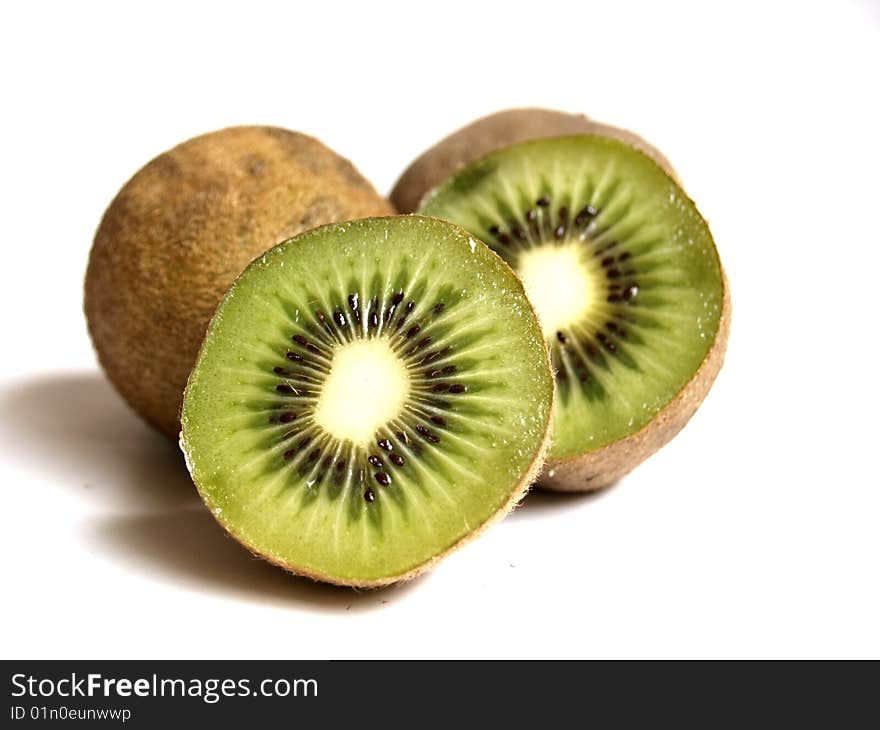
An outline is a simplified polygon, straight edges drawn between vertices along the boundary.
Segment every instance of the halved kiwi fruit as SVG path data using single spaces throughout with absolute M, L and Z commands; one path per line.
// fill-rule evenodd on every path
M 312 137 L 277 127 L 248 126 L 227 128 L 190 139 L 150 161 L 125 184 L 106 211 L 94 239 L 85 282 L 85 310 L 92 340 L 103 368 L 116 388 L 142 417 L 169 436 L 178 437 L 181 396 L 209 321 L 228 286 L 256 256 L 283 240 L 320 224 L 391 213 L 391 207 L 349 162 Z
M 609 485 L 663 445 L 682 428 L 705 396 L 721 365 L 727 340 L 730 304 L 726 283 L 709 228 L 688 196 L 655 161 L 626 143 L 604 136 L 586 135 L 528 141 L 494 152 L 468 166 L 439 186 L 420 208 L 422 213 L 455 221 L 495 249 L 518 272 L 537 311 L 550 348 L 557 381 L 554 435 L 549 464 L 539 484 L 559 490 L 591 490 Z
M 500 257 L 457 225 L 419 216 L 361 220 L 318 228 L 279 245 L 252 263 L 226 294 L 211 323 L 183 399 L 181 442 L 193 479 L 216 519 L 241 543 L 268 560 L 294 572 L 342 585 L 377 586 L 417 575 L 512 507 L 535 478 L 548 443 L 554 381 L 541 328 L 520 281 Z

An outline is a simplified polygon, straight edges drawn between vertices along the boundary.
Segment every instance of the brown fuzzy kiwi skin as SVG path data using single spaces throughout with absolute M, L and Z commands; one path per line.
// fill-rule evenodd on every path
M 676 174 L 667 158 L 658 150 L 633 132 L 592 120 L 583 115 L 538 108 L 520 108 L 501 111 L 481 118 L 454 132 L 423 153 L 404 171 L 391 192 L 390 201 L 400 213 L 413 212 L 418 208 L 425 195 L 464 166 L 498 149 L 533 139 L 581 134 L 596 134 L 614 138 L 624 142 L 647 154 L 677 180 Z
M 312 137 L 276 127 L 248 126 L 227 128 L 190 139 L 153 159 L 124 185 L 106 211 L 96 233 L 86 273 L 84 306 L 90 334 L 100 363 L 117 390 L 146 421 L 172 438 L 179 433 L 179 411 L 186 382 L 211 316 L 225 292 L 247 264 L 280 241 L 321 224 L 393 212 L 388 204 L 349 162 Z
M 696 411 L 708 393 L 722 365 L 729 337 L 731 310 L 731 302 L 728 280 L 721 272 L 724 291 L 721 317 L 713 344 L 697 371 L 680 392 L 646 425 L 635 433 L 591 452 L 561 460 L 550 460 L 537 485 L 545 489 L 563 492 L 588 492 L 606 488 L 628 473 L 666 444 L 681 431 Z
M 499 522 L 519 505 L 529 490 L 538 480 L 547 463 L 546 458 L 552 443 L 553 423 L 553 409 L 550 410 L 542 439 L 531 465 L 506 502 L 483 523 L 445 550 L 409 571 L 399 575 L 383 577 L 375 580 L 343 580 L 335 576 L 291 565 L 276 556 L 262 552 L 245 542 L 230 529 L 221 515 L 211 511 L 212 515 L 229 536 L 256 557 L 280 568 L 293 576 L 309 578 L 315 581 L 352 589 L 372 589 L 385 588 L 411 580 L 431 570 L 446 557 L 473 540 L 493 525 Z M 207 504 L 206 496 L 193 473 L 190 456 L 190 448 L 181 430 L 178 437 L 188 471 L 201 498 Z M 549 348 L 544 341 L 544 352 L 553 390 L 551 397 L 555 397 L 555 379 L 552 375 L 552 363 Z M 531 303 L 525 296 L 525 289 L 521 288 L 522 293 L 537 320 L 537 315 Z M 514 274 L 508 263 L 498 256 L 499 261 Z M 521 283 L 514 273 L 515 280 Z

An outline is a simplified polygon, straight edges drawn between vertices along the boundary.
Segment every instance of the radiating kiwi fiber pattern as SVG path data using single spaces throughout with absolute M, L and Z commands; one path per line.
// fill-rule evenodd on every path
M 725 295 L 721 268 L 709 229 L 687 195 L 652 159 L 622 142 L 600 136 L 588 135 L 526 142 L 492 153 L 460 171 L 428 196 L 420 211 L 457 222 L 498 251 L 522 277 L 549 343 L 558 385 L 552 459 L 567 459 L 592 451 L 638 432 L 677 396 L 700 368 L 719 331 Z
M 211 324 L 184 399 L 182 444 L 199 491 L 219 521 L 244 544 L 270 560 L 298 572 L 343 584 L 377 586 L 421 570 L 513 504 L 533 478 L 547 440 L 553 388 L 547 352 L 537 320 L 517 277 L 497 255 L 457 226 L 417 215 L 322 227 L 278 246 L 252 264 L 228 293 Z

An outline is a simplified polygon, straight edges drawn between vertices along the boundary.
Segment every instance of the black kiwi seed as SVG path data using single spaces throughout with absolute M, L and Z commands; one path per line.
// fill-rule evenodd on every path
M 419 324 L 414 325 L 407 331 L 406 336 L 408 338 L 412 338 L 422 330 Z
M 537 214 L 537 209 L 530 209 L 526 214 L 528 228 L 534 239 L 539 241 L 543 234 L 542 231 L 542 221 Z
M 346 462 L 345 459 L 340 459 L 336 461 L 335 467 L 336 471 L 340 472 L 344 470 L 346 466 Z
M 559 342 L 563 344 L 565 344 L 566 340 L 566 338 L 563 332 L 559 331 L 556 332 L 556 337 Z
M 622 295 L 625 300 L 630 301 L 638 294 L 639 288 L 637 284 L 634 284 L 625 289 Z
M 339 327 L 344 327 L 346 324 L 346 319 L 344 315 L 338 307 L 334 312 L 333 316 L 334 320 Z
M 287 375 L 286 371 L 281 367 L 277 366 L 273 368 L 273 372 L 278 375 Z
M 440 442 L 440 438 L 435 434 L 427 428 L 421 424 L 416 424 L 415 428 L 418 433 L 427 440 L 435 444 Z
M 458 394 L 466 392 L 467 389 L 465 385 L 461 384 L 454 384 L 449 387 L 449 392 L 452 393 Z
M 293 388 L 289 385 L 285 383 L 276 386 L 276 391 L 285 394 L 293 394 L 294 392 Z
M 375 498 L 375 494 L 371 488 L 367 488 L 364 493 L 364 500 L 368 503 L 374 502 Z
M 566 232 L 568 225 L 568 211 L 567 207 L 563 206 L 558 209 L 558 224 L 554 232 L 555 237 L 559 239 L 563 238 Z
M 383 439 L 378 439 L 377 444 L 384 450 L 389 452 L 393 451 L 393 444 L 387 439 L 381 438 Z
M 438 315 L 442 313 L 444 311 L 445 307 L 445 303 L 443 302 L 438 302 L 433 308 L 432 312 L 433 310 L 434 315 Z
M 447 347 L 440 350 L 428 353 L 419 363 L 421 365 L 427 364 L 448 354 L 452 349 L 451 347 Z
M 616 351 L 616 346 L 613 341 L 608 338 L 604 333 L 600 332 L 596 336 L 597 338 L 604 347 L 611 352 Z
M 391 477 L 386 473 L 381 471 L 375 473 L 374 476 L 375 479 L 380 485 L 388 487 L 391 483 Z
M 404 466 L 405 462 L 404 458 L 398 454 L 391 454 L 389 457 L 390 461 L 397 466 Z
M 395 331 L 400 331 L 404 325 L 409 315 L 412 311 L 415 305 L 414 301 L 409 301 L 401 313 L 396 319 L 395 327 Z
M 395 306 L 399 305 L 403 301 L 404 297 L 403 292 L 397 292 L 392 299 L 392 305 Z
M 448 365 L 443 368 L 441 372 L 445 375 L 451 374 L 456 372 L 457 369 L 455 365 Z
M 374 455 L 369 455 L 367 461 L 373 466 L 378 468 L 383 466 L 383 462 L 379 457 Z
M 354 320 L 359 323 L 360 321 L 360 313 L 358 297 L 358 293 L 353 293 L 348 296 L 348 301 L 349 307 L 353 314 Z
M 444 392 L 450 389 L 450 385 L 446 383 L 437 383 L 431 388 L 432 392 Z
M 583 228 L 596 216 L 598 211 L 590 205 L 587 205 L 579 211 L 575 218 L 575 223 L 579 228 Z
M 300 362 L 303 360 L 302 356 L 294 352 L 287 351 L 285 357 L 289 360 L 296 362 Z
M 550 198 L 545 195 L 540 197 L 535 201 L 537 206 L 544 207 L 548 207 L 550 204 Z
M 293 421 L 297 418 L 297 414 L 290 411 L 286 411 L 279 416 L 279 421 L 282 423 L 289 423 Z
M 296 343 L 317 354 L 321 354 L 321 350 L 317 346 L 302 335 L 299 334 L 292 336 L 292 340 Z
M 307 436 L 283 453 L 283 457 L 286 461 L 290 459 L 305 448 L 311 442 L 311 436 Z M 298 435 L 295 433 L 287 435 L 289 436 Z
M 442 416 L 436 415 L 432 415 L 430 418 L 431 421 L 437 425 L 443 427 L 447 427 L 447 422 Z

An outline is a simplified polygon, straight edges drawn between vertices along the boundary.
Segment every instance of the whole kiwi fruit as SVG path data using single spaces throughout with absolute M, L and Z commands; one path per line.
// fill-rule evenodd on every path
M 145 420 L 169 436 L 177 437 L 183 392 L 208 324 L 222 296 L 248 263 L 277 243 L 321 224 L 392 212 L 389 205 L 349 162 L 309 135 L 270 126 L 243 126 L 223 129 L 188 140 L 152 160 L 123 186 L 105 213 L 96 234 L 89 259 L 85 283 L 85 309 L 89 331 L 101 364 L 117 390 Z
M 631 131 L 598 122 L 583 115 L 540 108 L 517 108 L 497 112 L 476 120 L 448 136 L 430 148 L 413 161 L 400 177 L 391 192 L 390 201 L 400 213 L 415 212 L 425 195 L 464 166 L 498 149 L 514 144 L 534 139 L 582 134 L 596 134 L 620 140 L 650 156 L 673 177 L 677 177 L 668 159 L 655 147 Z

